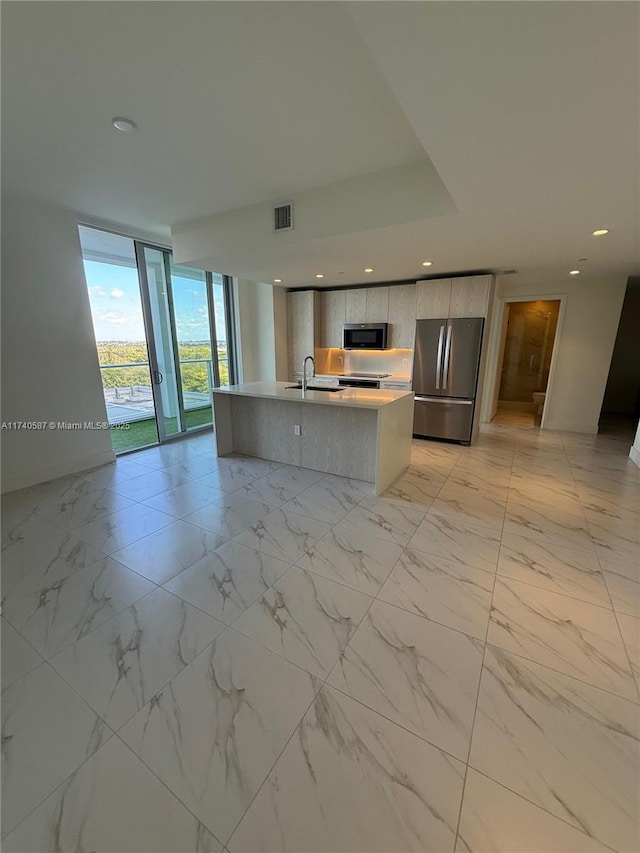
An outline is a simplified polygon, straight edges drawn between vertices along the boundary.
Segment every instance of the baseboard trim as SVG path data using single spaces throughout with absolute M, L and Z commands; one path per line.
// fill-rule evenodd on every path
M 52 464 L 38 470 L 39 471 L 25 472 L 20 475 L 2 475 L 2 494 L 6 494 L 66 476 L 89 470 L 115 461 L 116 455 L 114 451 L 110 450 L 89 457 L 85 457 L 71 462 Z
M 640 468 L 640 448 L 632 445 L 629 455 L 630 458 L 633 463 Z
M 598 424 L 587 424 L 576 422 L 561 422 L 547 421 L 544 425 L 544 429 L 548 430 L 559 431 L 573 432 L 585 434 L 598 434 Z

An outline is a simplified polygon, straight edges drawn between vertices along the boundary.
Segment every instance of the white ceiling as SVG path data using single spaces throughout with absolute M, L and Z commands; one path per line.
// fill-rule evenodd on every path
M 3 189 L 70 207 L 83 218 L 105 220 L 168 238 L 171 227 L 211 216 L 234 230 L 232 240 L 211 244 L 205 259 L 215 270 L 257 280 L 281 278 L 286 286 L 316 284 L 315 272 L 324 272 L 323 286 L 424 276 L 423 258 L 435 261 L 428 274 L 471 270 L 517 268 L 520 272 L 558 279 L 581 258 L 585 277 L 640 273 L 638 210 L 639 193 L 638 4 L 626 2 L 410 2 L 119 2 L 6 2 L 2 3 L 2 53 Z M 362 217 L 355 208 L 339 234 L 308 230 L 264 248 L 242 213 L 278 201 L 327 197 L 329 186 L 407 166 L 420 163 L 437 178 L 448 203 L 422 205 L 429 215 L 402 216 L 402 199 L 372 192 L 367 203 L 385 208 L 385 217 Z M 140 126 L 135 134 L 117 133 L 109 124 L 114 115 L 131 116 Z M 592 229 L 610 227 L 607 238 L 591 238 Z M 203 262 L 202 251 L 187 260 Z

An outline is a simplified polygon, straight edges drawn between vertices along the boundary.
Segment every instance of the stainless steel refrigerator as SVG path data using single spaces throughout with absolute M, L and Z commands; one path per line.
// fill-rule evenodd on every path
M 417 320 L 416 331 L 412 388 L 415 395 L 413 433 L 418 436 L 448 439 L 470 444 L 471 437 L 484 319 L 480 318 Z

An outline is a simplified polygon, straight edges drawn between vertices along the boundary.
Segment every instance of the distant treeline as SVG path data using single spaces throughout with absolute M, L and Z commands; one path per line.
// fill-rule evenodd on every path
M 102 370 L 103 386 L 107 388 L 138 386 L 150 386 L 149 368 L 146 364 L 148 359 L 146 342 L 106 341 L 97 344 L 100 365 L 145 362 L 142 366 L 115 368 Z M 207 392 L 209 386 L 207 365 L 204 361 L 191 364 L 181 363 L 194 359 L 211 359 L 211 346 L 206 342 L 183 342 L 178 345 L 183 391 Z M 220 361 L 220 375 L 222 384 L 228 384 L 228 373 L 226 344 L 218 344 L 218 357 Z

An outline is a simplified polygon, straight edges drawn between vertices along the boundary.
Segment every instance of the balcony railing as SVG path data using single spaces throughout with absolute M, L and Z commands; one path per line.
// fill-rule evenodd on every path
M 111 425 L 142 420 L 154 417 L 155 409 L 151 384 L 149 363 L 145 361 L 130 362 L 100 365 L 108 420 Z M 213 366 L 212 359 L 180 359 L 184 408 L 188 410 L 202 408 L 210 404 L 210 390 L 213 386 Z M 228 359 L 219 359 L 221 379 L 222 384 L 228 383 Z M 199 375 L 188 366 L 204 363 L 206 376 Z

